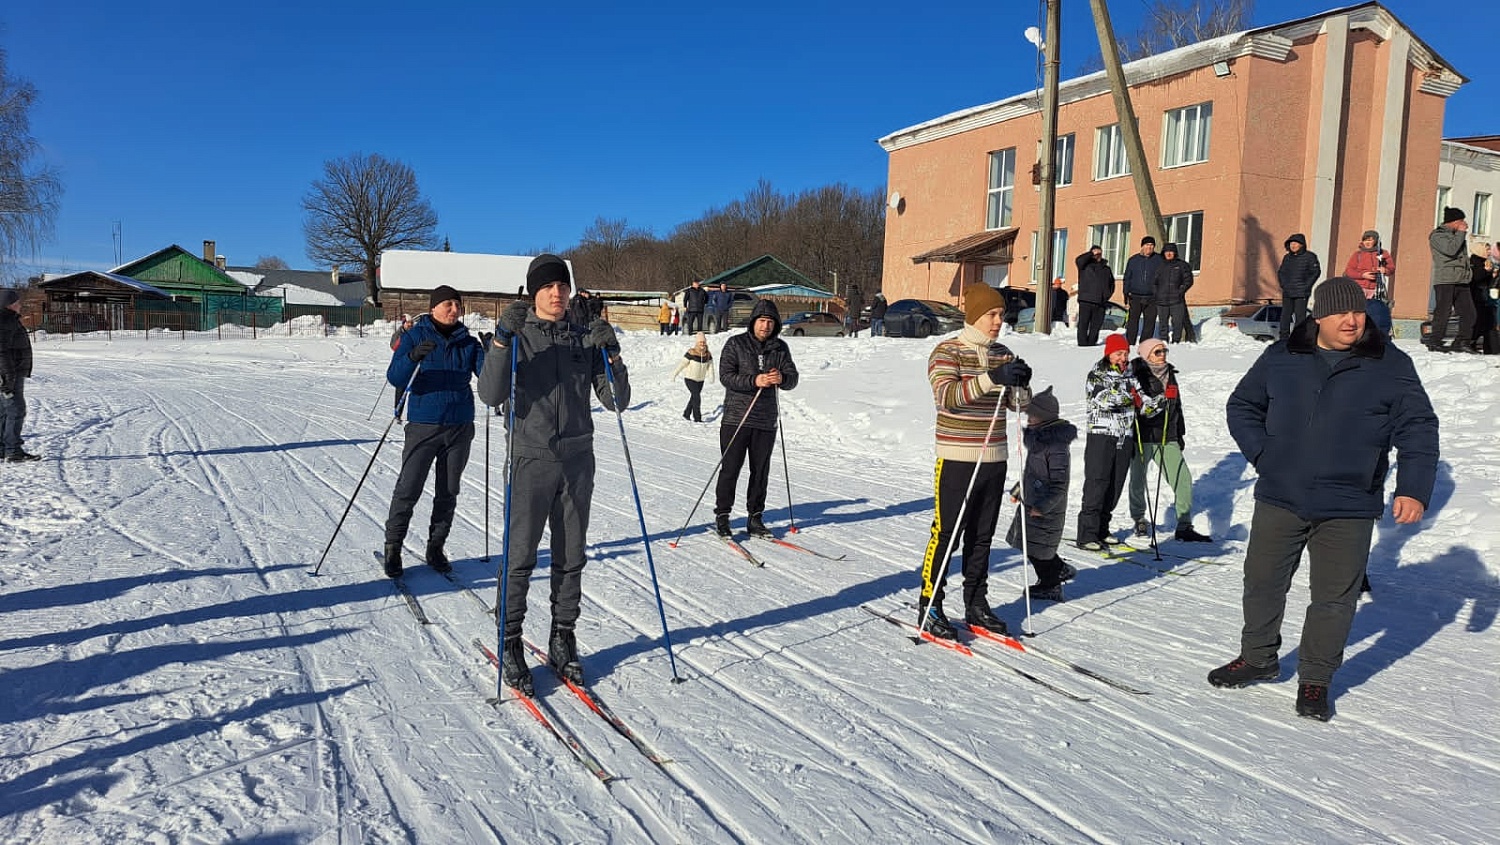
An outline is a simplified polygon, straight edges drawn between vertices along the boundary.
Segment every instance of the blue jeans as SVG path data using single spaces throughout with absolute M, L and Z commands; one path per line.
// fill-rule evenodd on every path
M 3 454 L 7 456 L 20 454 L 22 450 L 21 430 L 26 416 L 26 405 L 24 395 L 24 377 L 16 377 L 12 386 L 13 392 L 10 398 L 0 397 L 0 447 L 3 447 Z
M 884 336 L 884 319 L 872 319 L 870 327 L 871 336 Z

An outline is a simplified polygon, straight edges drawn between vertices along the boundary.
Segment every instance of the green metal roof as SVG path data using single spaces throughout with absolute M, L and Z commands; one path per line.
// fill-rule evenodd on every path
M 246 292 L 246 286 L 232 278 L 212 264 L 174 244 L 115 269 L 112 273 L 146 282 L 162 290 L 175 294 L 216 293 L 223 294 L 241 294 Z
M 723 272 L 703 282 L 704 287 L 716 286 L 721 282 L 735 288 L 747 288 L 765 285 L 795 285 L 826 292 L 828 289 L 777 259 L 771 255 L 765 255 Z

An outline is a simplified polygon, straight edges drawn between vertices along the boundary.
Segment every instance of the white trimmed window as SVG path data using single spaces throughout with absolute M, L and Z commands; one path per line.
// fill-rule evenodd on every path
M 1030 281 L 1034 284 L 1044 283 L 1049 284 L 1051 278 L 1065 277 L 1067 245 L 1067 229 L 1053 229 L 1054 236 L 1052 262 L 1053 271 L 1050 278 L 1044 279 L 1040 274 L 1041 264 L 1041 252 L 1039 244 L 1039 233 L 1034 230 L 1031 235 L 1031 272 Z
M 989 181 L 986 226 L 990 230 L 1002 229 L 1010 226 L 1014 199 L 1016 148 L 1012 148 L 990 153 Z
M 1170 168 L 1208 161 L 1211 129 L 1212 102 L 1208 102 L 1167 111 L 1164 118 L 1162 167 Z
M 1435 211 L 1434 221 L 1435 225 L 1442 225 L 1443 210 L 1450 205 L 1452 191 L 1451 187 L 1443 186 L 1439 186 L 1437 193 L 1437 201 Z
M 1124 146 L 1119 123 L 1101 127 L 1096 130 L 1096 136 L 1094 170 L 1094 180 L 1100 180 L 1129 175 L 1130 169 Z
M 986 284 L 995 288 L 1008 287 L 1010 264 L 988 264 L 981 267 L 981 280 Z
M 1490 233 L 1491 203 L 1492 195 L 1487 193 L 1476 193 L 1473 206 L 1473 211 L 1470 222 L 1473 235 L 1486 236 Z
M 1203 211 L 1195 211 L 1167 217 L 1165 234 L 1168 241 L 1175 243 L 1179 250 L 1178 258 L 1188 263 L 1195 272 L 1201 270 L 1201 251 L 1203 227 Z
M 1129 255 L 1130 221 L 1090 225 L 1090 244 L 1099 244 L 1102 248 L 1104 258 L 1109 262 L 1113 274 L 1117 277 L 1122 276 L 1125 263 Z
M 1057 137 L 1055 150 L 1056 186 L 1060 187 L 1071 185 L 1073 181 L 1073 166 L 1076 136 L 1072 133 Z

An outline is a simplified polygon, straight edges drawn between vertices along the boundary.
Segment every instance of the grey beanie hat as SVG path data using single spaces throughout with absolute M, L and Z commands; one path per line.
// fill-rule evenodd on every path
M 0 289 L 0 308 L 7 307 L 16 302 L 21 298 L 19 292 L 12 288 Z
M 1041 422 L 1048 422 L 1059 418 L 1060 408 L 1059 403 L 1050 386 L 1044 390 L 1033 395 L 1026 407 L 1027 414 Z
M 1317 286 L 1314 292 L 1314 302 L 1312 310 L 1312 319 L 1319 320 L 1337 314 L 1352 312 L 1365 313 L 1367 300 L 1363 290 L 1355 280 L 1340 276 L 1329 280 Z

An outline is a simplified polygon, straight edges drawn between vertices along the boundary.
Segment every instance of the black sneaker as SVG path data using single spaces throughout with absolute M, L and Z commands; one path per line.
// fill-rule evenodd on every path
M 1298 716 L 1326 722 L 1331 716 L 1328 697 L 1328 686 L 1304 683 L 1299 685 L 1296 706 L 1296 712 Z
M 506 640 L 502 649 L 501 672 L 504 683 L 527 697 L 533 697 L 535 693 L 531 669 L 526 665 L 525 648 L 519 637 Z
M 1178 525 L 1175 532 L 1174 537 L 1178 541 L 1207 543 L 1212 541 L 1209 536 L 1197 532 L 1190 522 L 1185 522 Z
M 1077 574 L 1076 568 L 1061 558 L 1055 557 L 1053 559 L 1060 563 L 1061 569 L 1057 579 L 1061 583 L 1073 580 Z
M 384 550 L 384 559 L 383 563 L 385 576 L 392 579 L 401 577 L 403 573 L 401 543 L 386 543 Z
M 1218 688 L 1241 688 L 1262 681 L 1275 681 L 1279 676 L 1279 664 L 1266 667 L 1260 667 L 1249 664 L 1242 657 L 1237 657 L 1229 663 L 1213 670 L 1208 675 L 1208 682 Z
M 925 624 L 919 605 L 919 613 L 916 624 L 935 638 L 953 641 L 958 641 L 957 631 L 945 615 L 940 605 L 934 604 L 927 608 Z
M 764 523 L 760 516 L 750 516 L 747 522 L 747 531 L 753 537 L 771 538 L 775 536 L 772 532 Z
M 549 662 L 561 676 L 572 683 L 580 686 L 584 684 L 583 670 L 578 656 L 574 631 L 556 628 L 551 633 L 548 652 Z
M 716 515 L 715 522 L 715 531 L 719 537 L 732 537 L 732 532 L 729 521 L 729 516 L 726 514 Z
M 1135 521 L 1134 534 L 1135 537 L 1144 539 L 1150 537 L 1152 527 L 1152 523 L 1142 518 Z
M 979 603 L 966 608 L 965 621 L 972 628 L 982 628 L 1003 636 L 1009 636 L 1008 628 L 1005 623 L 996 616 L 987 604 Z
M 1029 587 L 1027 593 L 1030 599 L 1034 601 L 1050 601 L 1060 603 L 1065 601 L 1062 585 L 1060 583 L 1051 585 L 1036 584 Z
M 17 463 L 37 461 L 41 459 L 39 455 L 28 453 L 23 450 L 18 452 L 9 454 L 5 457 L 5 461 L 11 463 Z
M 452 567 L 451 563 L 441 547 L 429 546 L 426 551 L 425 560 L 430 568 L 440 573 L 447 573 L 452 571 Z

